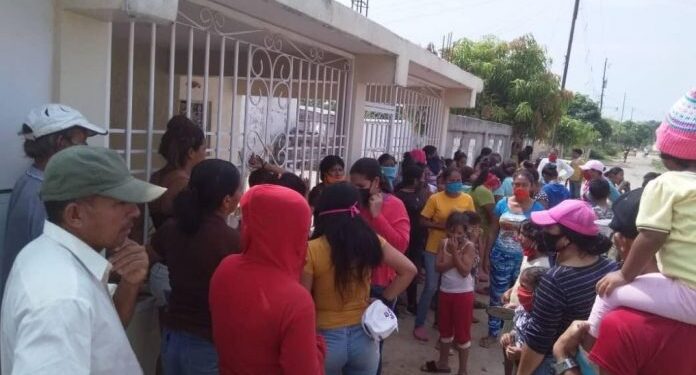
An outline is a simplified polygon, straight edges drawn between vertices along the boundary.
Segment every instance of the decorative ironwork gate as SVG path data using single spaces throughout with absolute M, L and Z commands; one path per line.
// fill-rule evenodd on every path
M 443 106 L 438 94 L 415 88 L 406 88 L 398 86 L 369 84 L 366 91 L 366 99 L 364 121 L 363 156 L 376 158 L 385 153 L 389 153 L 397 157 L 415 147 L 422 147 L 428 144 L 438 145 L 441 130 Z

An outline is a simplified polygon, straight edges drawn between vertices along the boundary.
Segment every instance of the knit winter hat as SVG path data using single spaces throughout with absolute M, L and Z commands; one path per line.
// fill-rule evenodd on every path
M 659 151 L 665 154 L 678 158 L 688 160 L 696 160 L 696 89 L 692 89 L 673 105 L 666 117 L 656 132 L 657 140 L 656 145 Z

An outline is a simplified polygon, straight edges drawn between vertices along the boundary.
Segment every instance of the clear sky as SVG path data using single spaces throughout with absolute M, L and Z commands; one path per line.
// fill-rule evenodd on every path
M 624 119 L 630 119 L 632 108 L 634 120 L 662 120 L 664 114 L 677 99 L 689 89 L 696 86 L 696 17 L 696 0 L 581 0 L 566 89 L 586 94 L 599 102 L 603 65 L 605 57 L 609 60 L 607 71 L 608 84 L 605 94 L 604 116 L 620 119 L 624 91 L 627 97 Z M 440 49 L 443 35 L 453 31 L 453 40 L 464 37 L 477 40 L 483 35 L 492 34 L 506 41 L 530 32 L 539 43 L 545 46 L 552 60 L 552 70 L 560 76 L 562 72 L 574 2 L 573 0 L 370 0 L 369 18 L 387 27 L 398 34 L 422 46 L 432 41 Z M 349 6 L 351 0 L 337 0 Z

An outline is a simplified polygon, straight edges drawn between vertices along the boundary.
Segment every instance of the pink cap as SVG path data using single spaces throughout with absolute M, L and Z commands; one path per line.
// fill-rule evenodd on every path
M 417 163 L 426 164 L 426 156 L 425 152 L 421 149 L 412 149 L 414 150 L 410 151 L 410 155 Z
M 604 173 L 605 167 L 603 163 L 597 160 L 589 160 L 582 166 L 581 167 L 582 170 L 593 170 Z
M 578 200 L 565 200 L 549 210 L 544 211 L 534 212 L 531 215 L 532 222 L 541 226 L 549 226 L 558 224 L 578 233 L 589 236 L 596 236 L 599 232 L 599 228 L 595 222 L 597 219 L 596 215 L 588 203 Z

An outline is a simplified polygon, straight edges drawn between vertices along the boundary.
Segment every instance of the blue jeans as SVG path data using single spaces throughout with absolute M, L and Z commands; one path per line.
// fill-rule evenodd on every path
M 423 251 L 423 259 L 426 276 L 424 287 L 417 305 L 417 313 L 415 323 L 415 327 L 420 327 L 424 325 L 426 320 L 428 311 L 430 307 L 433 298 L 436 294 L 438 289 L 438 282 L 440 274 L 436 271 L 435 266 L 437 255 L 427 251 Z
M 181 331 L 164 328 L 162 333 L 161 350 L 161 358 L 164 375 L 192 375 L 205 374 L 216 375 L 219 373 L 218 364 L 218 356 L 214 344 L 210 341 L 200 337 Z
M 554 367 L 555 361 L 554 357 L 551 355 L 547 355 L 540 364 L 537 368 L 531 375 L 555 375 L 555 371 Z
M 504 293 L 513 286 L 516 281 L 519 274 L 523 257 L 522 253 L 503 251 L 495 247 L 491 250 L 490 259 L 490 278 L 489 295 L 490 297 L 489 306 L 502 306 L 501 298 Z M 489 328 L 489 336 L 498 336 L 503 326 L 503 321 L 495 317 L 489 316 L 488 324 Z
M 332 329 L 320 330 L 320 333 L 323 337 L 327 346 L 327 350 L 325 360 L 325 369 L 326 375 L 372 375 L 376 374 L 379 363 L 379 343 L 368 336 L 364 331 L 361 324 L 351 326 Z

